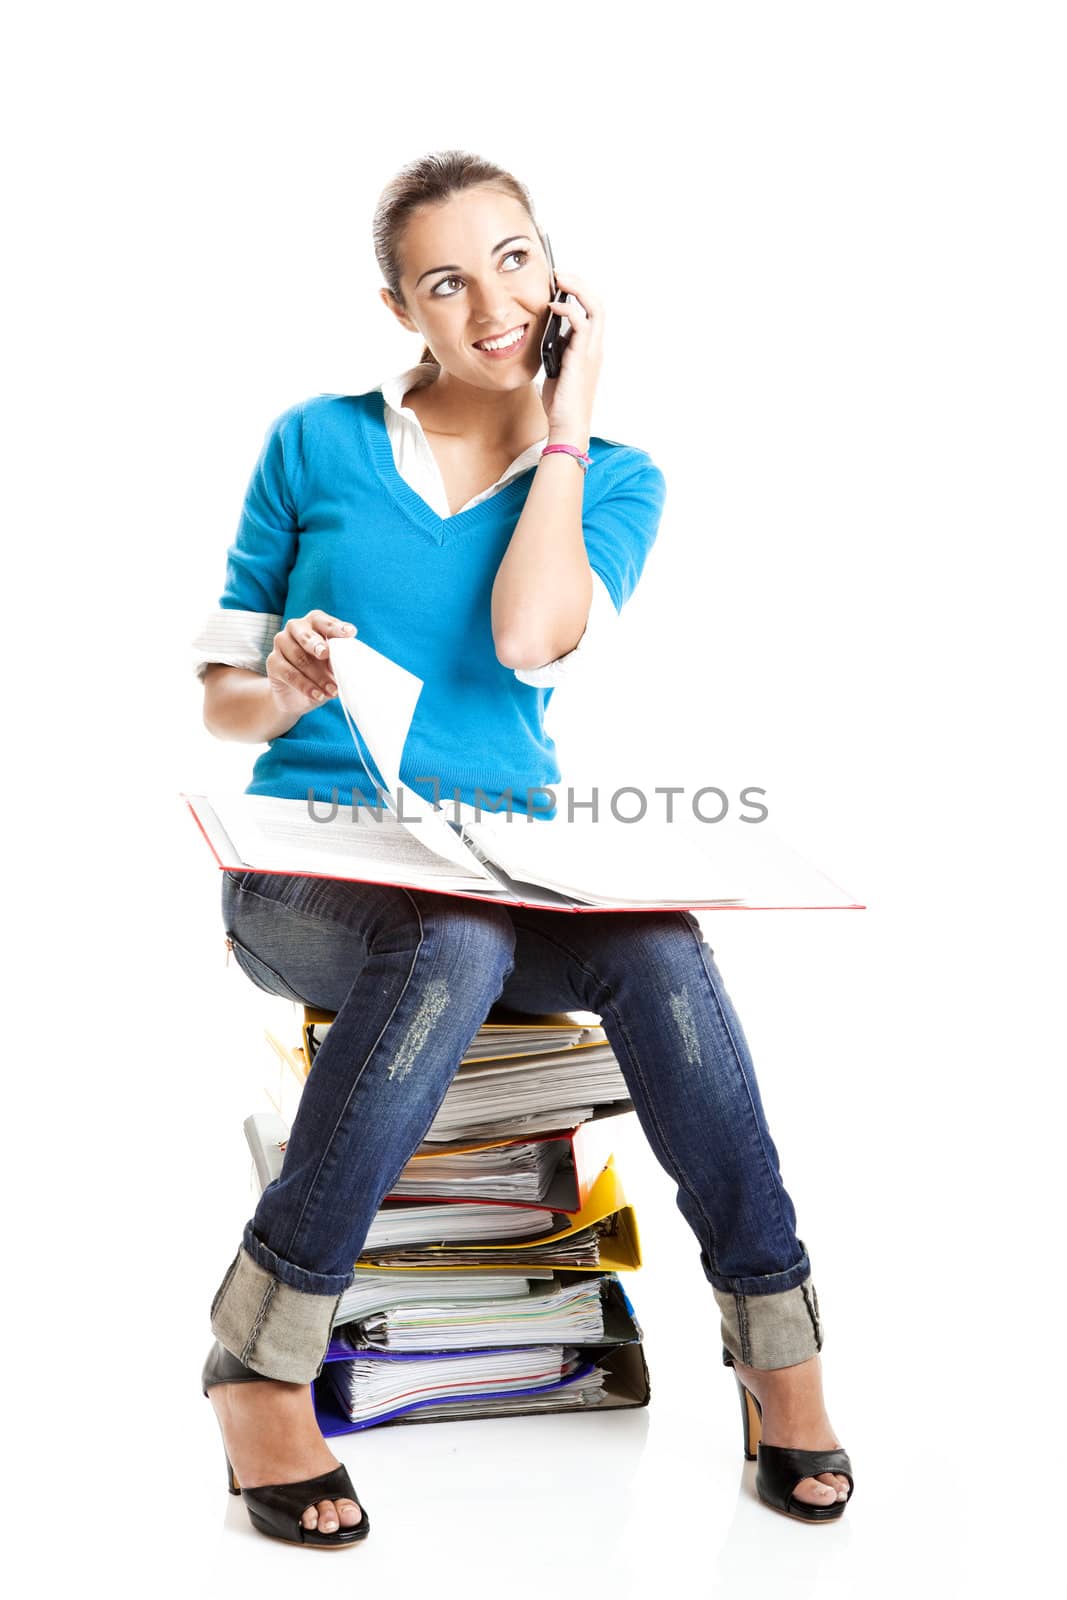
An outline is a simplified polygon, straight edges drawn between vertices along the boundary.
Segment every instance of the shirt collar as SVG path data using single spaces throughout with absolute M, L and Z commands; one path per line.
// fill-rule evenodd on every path
M 438 369 L 435 363 L 418 363 L 401 373 L 387 378 L 379 385 L 386 405 L 399 416 L 402 412 L 404 394 L 414 387 L 422 387 L 432 380 Z M 410 412 L 404 412 L 405 416 L 410 416 Z

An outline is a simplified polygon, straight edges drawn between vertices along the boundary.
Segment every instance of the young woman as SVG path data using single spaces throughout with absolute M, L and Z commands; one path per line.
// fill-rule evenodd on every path
M 374 803 L 374 782 L 358 767 L 330 672 L 325 640 L 354 633 L 425 681 L 403 759 L 403 780 L 420 793 L 476 804 L 476 794 L 522 798 L 560 778 L 543 719 L 548 693 L 610 624 L 634 588 L 660 522 L 665 483 L 648 454 L 590 432 L 605 331 L 605 308 L 585 278 L 557 269 L 566 304 L 553 301 L 551 271 L 527 190 L 506 171 L 459 151 L 416 160 L 382 192 L 373 229 L 385 304 L 401 325 L 426 341 L 421 363 L 364 395 L 323 395 L 288 409 L 270 428 L 249 487 L 220 606 L 197 643 L 207 728 L 218 737 L 265 743 L 248 792 Z M 202 1375 L 222 1429 L 229 1468 L 260 1531 L 307 1544 L 343 1547 L 366 1535 L 370 1519 L 315 1423 L 309 1382 L 320 1372 L 336 1307 L 379 1206 L 428 1130 L 468 1045 L 496 1000 L 524 1012 L 585 1009 L 600 1015 L 646 1135 L 700 1244 L 700 1263 L 722 1314 L 723 1358 L 763 1414 L 757 1485 L 765 1501 L 808 1521 L 840 1516 L 852 1488 L 851 1470 L 822 1405 L 818 1303 L 740 1024 L 695 919 L 688 913 L 558 915 L 379 885 L 227 871 L 221 888 L 225 927 L 243 971 L 266 991 L 336 1011 L 293 1123 L 282 1176 L 265 1190 L 211 1305 L 215 1342 Z M 537 386 L 542 335 L 553 305 L 573 326 L 559 377 Z

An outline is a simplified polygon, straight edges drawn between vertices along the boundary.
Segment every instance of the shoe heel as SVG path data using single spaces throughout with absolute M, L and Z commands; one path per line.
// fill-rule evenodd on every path
M 224 1445 L 224 1455 L 227 1471 L 227 1486 L 230 1493 L 234 1495 L 240 1496 L 241 1490 L 232 1467 L 225 1444 L 225 1437 L 222 1433 L 221 1419 L 217 1418 Z M 203 1391 L 206 1397 L 209 1391 L 205 1388 Z
M 747 1460 L 757 1460 L 757 1449 L 761 1436 L 761 1409 L 758 1402 L 735 1372 L 735 1378 L 738 1388 L 742 1414 L 744 1453 Z

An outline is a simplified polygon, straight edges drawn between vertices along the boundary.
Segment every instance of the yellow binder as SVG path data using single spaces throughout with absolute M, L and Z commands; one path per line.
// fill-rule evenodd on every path
M 622 1185 L 611 1156 L 592 1186 L 586 1204 L 567 1219 L 567 1225 L 524 1246 L 513 1241 L 477 1242 L 477 1250 L 508 1252 L 509 1259 L 499 1268 L 515 1274 L 522 1266 L 549 1267 L 558 1272 L 589 1270 L 544 1260 L 539 1255 L 539 1248 L 550 1241 L 567 1237 L 602 1221 L 609 1221 L 609 1230 L 600 1237 L 598 1271 L 633 1271 L 641 1266 L 640 1240 L 634 1210 L 626 1201 Z M 490 1272 L 498 1269 L 484 1262 L 468 1266 L 451 1264 L 445 1270 L 435 1264 L 434 1255 L 445 1250 L 443 1246 L 429 1245 L 425 1251 L 425 1261 L 417 1264 L 405 1263 L 385 1268 L 361 1261 L 355 1264 L 355 1271 L 423 1271 L 434 1270 Z

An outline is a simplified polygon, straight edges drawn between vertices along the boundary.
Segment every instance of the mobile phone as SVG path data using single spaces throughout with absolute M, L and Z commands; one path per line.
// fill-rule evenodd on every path
M 571 329 L 570 321 L 554 311 L 549 317 L 541 345 L 541 357 L 546 378 L 558 378 L 561 368 L 563 355 L 566 349 Z M 568 293 L 559 295 L 550 243 L 547 233 L 542 233 L 542 239 L 552 275 L 553 298 L 561 298 L 566 302 L 570 297 Z M 565 323 L 566 333 L 561 331 Z

